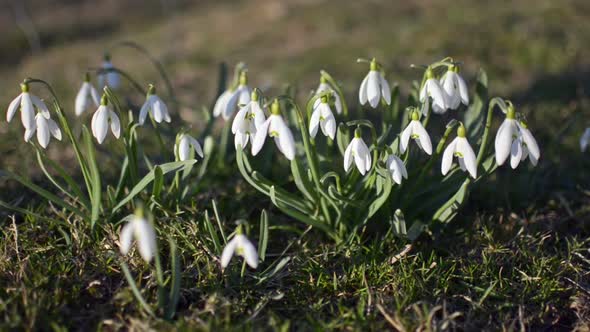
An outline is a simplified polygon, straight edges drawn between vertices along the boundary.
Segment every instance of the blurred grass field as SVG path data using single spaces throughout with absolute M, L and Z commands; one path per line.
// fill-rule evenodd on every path
M 27 76 L 49 80 L 73 115 L 73 100 L 86 70 L 100 65 L 104 51 L 118 42 L 130 40 L 141 44 L 163 63 L 183 104 L 180 117 L 197 129 L 205 125 L 199 109 L 210 104 L 216 92 L 219 63 L 247 62 L 252 84 L 278 93 L 287 83 L 296 86 L 301 101 L 317 84 L 321 68 L 342 82 L 349 105 L 356 105 L 357 88 L 367 68 L 354 62 L 359 57 L 377 57 L 384 64 L 389 81 L 401 83 L 402 93 L 407 93 L 412 80 L 421 78 L 421 73 L 409 64 L 426 64 L 448 56 L 464 62 L 463 73 L 472 84 L 480 67 L 489 73 L 491 95 L 511 99 L 527 116 L 542 149 L 541 163 L 531 176 L 501 171 L 493 188 L 480 188 L 465 213 L 457 219 L 457 230 L 418 242 L 410 256 L 394 264 L 388 260 L 403 248 L 403 243 L 368 243 L 341 254 L 328 244 L 318 245 L 317 239 L 289 239 L 295 247 L 288 270 L 260 288 L 252 280 L 241 285 L 237 275 L 223 281 L 209 257 L 188 241 L 178 244 L 187 250 L 181 307 L 176 322 L 147 320 L 136 306 L 113 257 L 116 240 L 115 228 L 101 242 L 95 242 L 72 224 L 70 240 L 76 250 L 67 251 L 58 230 L 46 231 L 44 221 L 28 217 L 13 220 L 9 211 L 0 211 L 0 328 L 5 329 L 120 329 L 237 329 L 354 330 L 413 329 L 432 330 L 590 330 L 590 156 L 579 154 L 578 139 L 590 122 L 590 2 L 584 0 L 540 1 L 352 1 L 324 0 L 182 1 L 15 1 L 0 3 L 0 105 L 6 106 L 19 92 L 18 83 Z M 214 193 L 205 193 L 195 198 L 196 206 L 206 206 L 212 196 L 220 201 L 230 217 L 239 217 L 247 205 L 266 207 L 270 204 L 246 187 L 237 174 L 220 180 Z M 20 125 L 0 122 L 0 168 L 38 175 L 32 153 L 22 141 Z M 164 84 L 150 63 L 131 50 L 118 49 L 112 52 L 113 62 L 145 83 Z M 170 234 L 190 233 L 197 229 L 189 218 L 175 226 L 163 226 Z M 67 163 L 73 154 L 56 144 L 49 147 L 50 155 Z M 2 182 L 3 197 L 26 195 L 12 183 Z M 39 203 L 40 214 L 52 209 Z M 144 96 L 135 96 L 133 101 L 139 104 Z M 487 198 L 500 196 L 504 198 L 495 202 Z M 282 249 L 281 238 L 272 241 Z M 138 260 L 135 270 L 145 269 Z

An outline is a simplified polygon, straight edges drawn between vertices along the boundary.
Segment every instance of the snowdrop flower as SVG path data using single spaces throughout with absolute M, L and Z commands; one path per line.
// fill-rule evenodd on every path
M 247 104 L 250 102 L 251 89 L 247 86 L 248 80 L 246 71 L 242 71 L 240 74 L 238 87 L 231 94 L 224 109 L 222 111 L 222 115 L 225 120 L 229 119 L 233 114 L 237 108 Z
M 318 95 L 322 93 L 323 92 L 331 92 L 334 99 L 334 104 L 337 114 L 342 114 L 343 105 L 339 95 L 336 92 L 329 84 L 324 76 L 320 76 L 320 83 L 317 88 L 316 91 L 316 95 Z M 318 104 L 322 101 L 318 99 L 316 102 Z M 315 104 L 314 107 L 315 109 Z
M 241 233 L 241 229 L 238 229 L 238 234 L 235 235 L 233 239 L 228 242 L 224 249 L 222 253 L 221 260 L 221 265 L 222 269 L 226 268 L 234 254 L 236 254 L 243 257 L 247 264 L 251 267 L 255 269 L 258 265 L 258 259 L 259 261 L 257 250 L 247 237 Z
M 371 169 L 372 161 L 371 155 L 369 150 L 366 144 L 362 139 L 362 132 L 360 128 L 355 129 L 355 137 L 351 141 L 345 151 L 344 156 L 344 170 L 348 172 L 354 160 L 354 162 L 359 172 L 363 175 Z
M 143 217 L 143 213 L 139 212 L 139 213 L 136 212 L 131 219 L 122 229 L 120 233 L 120 250 L 123 255 L 127 255 L 131 247 L 134 237 L 137 242 L 139 252 L 142 258 L 148 263 L 150 262 L 152 258 L 156 253 L 156 235 L 153 226 Z
M 511 153 L 512 148 L 514 144 L 519 138 L 519 128 L 515 119 L 515 111 L 513 105 L 510 103 L 508 103 L 508 109 L 506 114 L 506 118 L 500 126 L 496 135 L 495 142 L 495 156 L 497 165 L 503 165 L 506 160 Z
M 259 96 L 258 92 L 255 88 L 251 94 L 251 100 L 244 106 L 240 108 L 233 121 L 232 126 L 232 133 L 235 135 L 234 140 L 236 151 L 240 147 L 244 149 L 250 139 L 253 141 L 258 128 L 262 126 L 266 119 L 264 112 L 261 107 L 259 101 Z
M 588 147 L 590 144 L 590 127 L 588 128 L 586 128 L 583 134 L 580 139 L 580 146 L 581 152 L 585 152 L 585 151 Z
M 175 146 L 175 151 L 180 161 L 186 161 L 190 158 L 191 147 L 202 159 L 204 155 L 201 146 L 198 141 L 188 134 L 183 133 L 179 135 L 178 143 Z
M 466 138 L 466 131 L 463 125 L 460 126 L 457 131 L 457 137 L 448 145 L 443 154 L 441 168 L 443 176 L 448 173 L 453 163 L 453 156 L 457 157 L 458 163 L 463 171 L 467 170 L 473 178 L 477 178 L 477 168 L 476 157 L 474 152 Z
M 402 177 L 406 179 L 408 178 L 407 170 L 402 160 L 398 157 L 394 155 L 390 155 L 386 162 L 386 166 L 390 173 L 394 182 L 400 185 L 402 181 Z
M 101 89 L 105 86 L 114 89 L 118 89 L 120 85 L 120 78 L 119 73 L 115 71 L 111 71 L 114 67 L 110 59 L 110 55 L 105 54 L 103 63 L 101 71 L 98 75 L 98 84 Z
M 47 147 L 50 141 L 51 136 L 61 141 L 62 136 L 61 131 L 57 124 L 54 120 L 45 118 L 45 116 L 38 112 L 35 118 L 36 123 L 34 127 L 25 131 L 25 135 L 24 139 L 27 143 L 36 131 L 37 135 L 37 141 L 43 148 Z
M 295 156 L 295 143 L 291 131 L 280 114 L 280 104 L 276 98 L 271 105 L 271 114 L 265 122 L 258 127 L 252 145 L 252 155 L 256 156 L 263 146 L 267 136 L 273 137 L 276 145 L 279 150 L 288 160 L 292 160 Z
M 536 166 L 540 157 L 540 151 L 537 143 L 527 126 L 524 122 L 519 122 L 521 123 L 517 123 L 518 129 L 518 137 L 512 142 L 510 156 L 511 154 L 511 166 L 514 170 L 522 160 L 523 161 L 528 157 L 532 165 Z
M 319 127 L 321 130 L 324 135 L 329 137 L 333 140 L 335 136 L 336 130 L 336 121 L 333 114 L 327 101 L 328 96 L 323 96 L 319 98 L 321 103 L 314 103 L 314 110 L 312 114 L 310 119 L 309 130 L 310 135 L 313 139 L 317 134 Z
M 413 111 L 412 115 L 412 119 L 408 125 L 401 134 L 400 145 L 400 149 L 401 153 L 405 153 L 408 147 L 410 138 L 414 139 L 420 148 L 429 155 L 433 154 L 432 153 L 432 144 L 429 136 L 422 124 L 419 120 L 419 114 L 417 111 Z
M 118 139 L 120 135 L 120 123 L 119 119 L 117 115 L 108 105 L 108 100 L 105 94 L 101 99 L 101 103 L 92 118 L 91 124 L 91 128 L 93 135 L 97 140 L 99 144 L 102 144 L 107 135 L 109 124 L 112 132 L 114 136 Z
M 9 105 L 7 112 L 7 122 L 10 122 L 18 110 L 20 110 L 21 116 L 21 121 L 25 130 L 34 130 L 36 125 L 35 114 L 35 107 L 46 119 L 50 118 L 49 110 L 43 101 L 30 93 L 28 84 L 22 82 L 21 87 L 21 92 Z
M 432 98 L 433 106 L 433 111 L 439 114 L 444 113 L 449 106 L 448 105 L 447 96 L 445 90 L 441 86 L 438 80 L 437 81 L 432 70 L 429 66 L 426 71 L 426 80 L 420 92 L 420 101 L 423 103 L 428 102 L 428 97 Z
M 216 101 L 215 106 L 214 104 L 213 115 L 215 117 L 217 117 L 222 114 L 222 113 L 225 109 L 227 106 L 227 104 L 233 93 L 233 90 L 229 89 L 228 89 L 221 94 Z
M 363 80 L 359 90 L 359 100 L 361 105 L 365 105 L 368 101 L 372 108 L 377 108 L 382 97 L 388 106 L 391 102 L 391 93 L 389 85 L 382 74 L 379 70 L 379 65 L 374 58 L 371 60 L 369 72 Z
M 443 88 L 447 95 L 448 108 L 453 109 L 457 109 L 460 105 L 462 103 L 467 106 L 469 103 L 468 89 L 466 84 L 462 77 L 458 74 L 459 70 L 459 67 L 455 65 L 451 65 L 441 79 L 440 84 Z
M 139 119 L 139 124 L 142 125 L 144 124 L 146 119 L 149 111 L 150 116 L 158 123 L 164 121 L 170 124 L 171 120 L 166 104 L 157 96 L 155 87 L 150 84 L 149 88 L 147 93 L 146 100 L 140 110 Z
M 84 112 L 91 106 L 91 101 L 94 105 L 94 107 L 98 107 L 100 98 L 96 89 L 92 85 L 90 81 L 90 75 L 87 73 L 81 87 L 78 92 L 75 101 L 75 112 L 76 116 L 80 116 Z

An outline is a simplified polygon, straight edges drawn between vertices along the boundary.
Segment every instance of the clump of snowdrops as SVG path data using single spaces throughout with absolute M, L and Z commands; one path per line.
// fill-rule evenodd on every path
M 251 74 L 243 63 L 237 64 L 231 82 L 221 75 L 221 87 L 211 111 L 207 110 L 205 129 L 200 134 L 192 132 L 190 124 L 182 124 L 177 111 L 180 105 L 162 65 L 135 43 L 123 43 L 117 46 L 132 48 L 147 56 L 161 75 L 168 93 L 161 94 L 153 84 L 141 84 L 128 73 L 114 66 L 107 54 L 101 67 L 86 73 L 74 101 L 62 103 L 48 82 L 28 77 L 20 85 L 20 93 L 8 106 L 6 118 L 11 124 L 18 113 L 24 131 L 23 137 L 37 157 L 40 169 L 55 190 L 51 191 L 14 172 L 3 171 L 2 176 L 15 180 L 55 205 L 87 222 L 95 236 L 100 236 L 101 226 L 108 223 L 120 224 L 121 266 L 135 296 L 147 313 L 172 318 L 179 298 L 181 269 L 176 244 L 168 236 L 171 278 L 165 278 L 158 243 L 158 220 L 159 216 L 172 217 L 181 212 L 197 191 L 208 189 L 200 186 L 203 175 L 215 176 L 213 168 L 207 168 L 213 154 L 218 164 L 238 168 L 247 183 L 266 196 L 285 215 L 323 233 L 339 245 L 362 237 L 374 222 L 403 238 L 414 240 L 426 229 L 449 223 L 458 213 L 475 185 L 481 183 L 500 166 L 508 162 L 515 169 L 527 158 L 536 166 L 541 153 L 524 117 L 511 102 L 498 97 L 488 98 L 488 80 L 484 70 L 480 70 L 471 90 L 460 71 L 462 64 L 449 57 L 426 66 L 414 66 L 422 81 L 413 83 L 406 102 L 402 102 L 399 86 L 388 82 L 388 71 L 375 59 L 357 61 L 369 69 L 365 78 L 359 78 L 358 103 L 351 104 L 339 83 L 327 71 L 321 71 L 319 85 L 302 104 L 290 93 L 271 97 L 249 83 Z M 233 255 L 243 256 L 241 277 L 247 265 L 254 270 L 264 261 L 268 237 L 268 216 L 264 209 L 260 218 L 258 246 L 250 241 L 251 224 L 240 219 L 233 233 L 226 236 L 214 201 L 215 226 L 206 211 L 202 219 L 210 238 L 211 252 L 217 254 L 221 271 L 228 269 Z M 153 268 L 158 291 L 157 310 L 145 300 L 125 260 L 135 243 L 140 257 Z M 82 182 L 45 153 L 52 137 L 73 149 Z M 122 79 L 144 100 L 141 106 L 121 103 Z M 117 166 L 117 182 L 105 183 L 102 158 Z M 218 144 L 214 144 L 213 124 L 220 117 L 225 121 Z M 285 158 L 291 169 L 272 172 L 272 160 Z M 25 214 L 38 215 L 11 202 L 0 201 L 1 206 Z M 492 145 L 494 113 L 504 117 Z M 274 262 L 276 268 L 264 270 L 260 281 L 279 270 L 285 262 Z M 159 152 L 151 154 L 144 146 L 158 145 Z M 36 95 L 43 93 L 50 97 L 44 100 Z M 98 85 L 93 84 L 93 73 Z

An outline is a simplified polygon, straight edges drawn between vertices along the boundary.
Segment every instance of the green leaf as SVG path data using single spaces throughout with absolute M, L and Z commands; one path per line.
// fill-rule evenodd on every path
M 135 297 L 146 312 L 151 316 L 155 318 L 155 314 L 151 308 L 147 303 L 139 290 L 135 281 L 129 270 L 129 269 L 126 263 L 122 262 L 121 261 L 121 266 L 124 274 L 132 291 Z
M 342 155 L 344 155 L 345 151 L 348 146 L 350 142 L 350 137 L 348 127 L 343 123 L 339 123 L 336 137 L 336 141 L 341 154 Z
M 152 169 L 147 175 L 142 178 L 139 182 L 130 192 L 127 196 L 123 199 L 113 208 L 112 213 L 116 212 L 118 210 L 140 193 L 154 180 L 155 176 L 155 169 Z M 195 160 L 188 160 L 186 161 L 179 161 L 166 163 L 158 166 L 162 169 L 161 170 L 163 175 L 177 170 L 183 167 L 189 166 L 195 163 Z
M 302 172 L 302 168 L 298 158 L 294 158 L 291 162 L 291 171 L 296 185 L 300 192 L 309 200 L 313 202 L 317 200 L 317 196 L 314 195 L 315 193 L 313 185 L 309 179 L 308 175 Z
M 82 135 L 86 145 L 87 151 L 87 160 L 89 169 L 89 173 L 91 186 L 91 191 L 90 200 L 92 205 L 91 218 L 91 228 L 93 229 L 95 225 L 98 220 L 99 214 L 102 207 L 102 203 L 101 196 L 102 193 L 101 188 L 101 181 L 99 172 L 95 156 L 95 151 L 91 136 L 86 126 L 82 126 Z
M 484 123 L 486 114 L 485 105 L 487 104 L 488 96 L 488 80 L 486 72 L 482 69 L 478 72 L 475 92 L 473 96 L 473 100 L 467 111 L 465 113 L 465 126 L 467 130 L 469 140 L 474 142 L 482 135 L 484 128 Z
M 218 236 L 211 222 L 208 211 L 206 210 L 205 209 L 204 218 L 204 223 L 205 227 L 209 233 L 217 254 L 218 255 L 220 255 L 222 251 L 222 247 Z
M 155 199 L 159 199 L 163 186 L 164 182 L 164 179 L 162 170 L 159 165 L 154 168 L 154 178 L 152 191 L 152 195 Z
M 268 243 L 269 229 L 268 216 L 266 210 L 263 209 L 261 213 L 260 220 L 260 231 L 258 247 L 258 253 L 261 260 L 264 262 Z
M 170 257 L 172 268 L 172 283 L 170 289 L 169 299 L 166 311 L 166 319 L 172 319 L 176 311 L 176 308 L 180 297 L 181 281 L 182 277 L 181 272 L 180 256 L 179 256 L 176 244 L 172 238 L 169 238 L 170 250 Z

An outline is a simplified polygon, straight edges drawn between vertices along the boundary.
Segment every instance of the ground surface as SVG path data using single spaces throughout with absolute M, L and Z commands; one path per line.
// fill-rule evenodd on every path
M 150 319 L 136 303 L 118 265 L 117 226 L 106 224 L 100 238 L 92 234 L 87 225 L 38 198 L 12 182 L 1 181 L 1 198 L 63 222 L 58 224 L 0 209 L 0 329 L 125 329 L 231 329 L 444 330 L 590 330 L 590 156 L 580 154 L 577 141 L 589 121 L 590 59 L 590 4 L 586 1 L 513 1 L 509 3 L 458 1 L 323 1 L 301 0 L 285 2 L 265 1 L 149 1 L 58 2 L 28 1 L 24 13 L 19 5 L 0 4 L 0 105 L 7 105 L 18 92 L 18 83 L 28 75 L 51 81 L 63 101 L 72 100 L 85 70 L 99 65 L 104 50 L 118 41 L 131 40 L 141 44 L 163 63 L 182 102 L 181 117 L 196 129 L 205 126 L 199 108 L 210 103 L 217 88 L 217 65 L 223 61 L 248 63 L 252 84 L 278 92 L 286 82 L 298 86 L 301 99 L 315 86 L 322 68 L 342 81 L 350 105 L 356 104 L 356 90 L 366 68 L 355 63 L 355 58 L 376 56 L 386 65 L 388 78 L 399 83 L 406 94 L 411 80 L 421 78 L 409 65 L 428 63 L 449 55 L 464 62 L 464 75 L 472 82 L 480 66 L 489 71 L 491 94 L 511 99 L 525 112 L 542 148 L 541 164 L 534 170 L 521 167 L 517 173 L 502 170 L 489 186 L 479 188 L 462 214 L 443 233 L 422 236 L 402 258 L 394 259 L 409 242 L 392 237 L 369 238 L 351 248 L 338 248 L 314 231 L 299 234 L 277 227 L 294 223 L 272 208 L 270 201 L 246 185 L 232 163 L 209 173 L 208 190 L 197 195 L 184 214 L 161 223 L 160 233 L 173 236 L 182 252 L 183 281 L 178 311 L 173 321 Z M 256 223 L 260 209 L 269 209 L 272 224 L 268 259 L 258 271 L 262 271 L 285 258 L 286 265 L 276 273 L 248 272 L 241 279 L 238 265 L 222 275 L 217 260 L 201 245 L 207 242 L 201 221 L 204 209 L 212 211 L 211 199 L 215 199 L 228 232 L 236 218 L 250 218 Z M 17 170 L 43 184 L 32 150 L 21 141 L 21 127 L 1 123 L 0 169 Z M 163 83 L 152 67 L 132 50 L 113 50 L 113 61 L 143 82 Z M 136 255 L 129 265 L 144 285 L 146 298 L 154 302 L 156 289 L 148 267 Z M 72 152 L 54 144 L 48 154 L 67 165 L 72 162 Z

